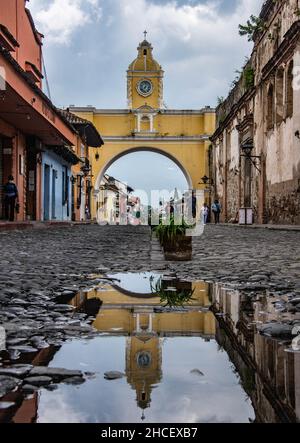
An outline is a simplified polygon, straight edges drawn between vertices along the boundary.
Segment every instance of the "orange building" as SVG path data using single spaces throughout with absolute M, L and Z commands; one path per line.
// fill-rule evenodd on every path
M 73 114 L 66 110 L 60 110 L 61 115 L 69 121 L 78 133 L 77 141 L 76 154 L 80 159 L 80 163 L 76 164 L 72 169 L 71 185 L 72 203 L 72 221 L 83 221 L 89 219 L 91 215 L 92 183 L 92 177 L 93 173 L 90 161 L 91 150 L 94 148 L 100 148 L 104 143 L 100 134 L 92 123 Z M 96 149 L 95 156 L 99 155 L 98 149 L 97 151 Z
M 72 169 L 75 164 L 83 165 L 77 151 L 81 150 L 82 137 L 65 115 L 56 108 L 42 90 L 42 45 L 43 35 L 36 30 L 32 17 L 26 6 L 27 0 L 18 0 L 12 1 L 0 0 L 0 218 L 4 218 L 3 205 L 4 201 L 3 186 L 7 181 L 9 175 L 13 175 L 19 191 L 20 210 L 17 216 L 17 221 L 34 220 L 71 220 L 72 216 L 79 218 L 79 214 L 72 210 Z

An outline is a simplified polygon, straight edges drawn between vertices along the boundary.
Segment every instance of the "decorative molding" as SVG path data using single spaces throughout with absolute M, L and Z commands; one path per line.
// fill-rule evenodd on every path
M 132 83 L 129 77 L 127 79 L 127 103 L 128 109 L 130 109 L 132 108 L 133 100 L 132 87 Z
M 121 115 L 135 113 L 139 111 L 139 109 L 98 109 L 94 107 L 70 107 L 70 112 L 80 112 L 96 114 L 109 115 Z M 183 110 L 177 109 L 179 110 L 165 109 L 154 109 L 155 112 L 162 115 L 174 116 L 183 115 L 181 116 L 190 115 L 194 115 L 215 114 L 215 108 L 204 108 L 197 110 Z
M 163 142 L 180 142 L 178 143 L 187 142 L 202 142 L 209 141 L 209 135 L 195 136 L 183 136 L 185 137 L 177 136 L 166 136 L 164 137 L 155 135 L 151 136 L 147 135 L 150 133 L 144 134 L 140 133 L 133 136 L 104 136 L 103 139 L 106 142 L 122 141 L 126 142 L 131 141 L 149 141 L 154 142 L 152 141 Z
M 164 88 L 163 79 L 162 76 L 159 80 L 159 84 L 158 88 L 159 88 L 158 92 L 159 100 L 159 108 L 161 108 L 162 109 L 164 105 L 163 95 L 164 93 Z

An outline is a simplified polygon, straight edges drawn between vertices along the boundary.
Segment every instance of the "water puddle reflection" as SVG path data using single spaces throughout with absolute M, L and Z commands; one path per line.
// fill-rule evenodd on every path
M 51 423 L 55 422 L 84 423 L 135 423 L 141 421 L 171 423 L 205 423 L 294 422 L 300 420 L 300 352 L 294 352 L 291 340 L 277 339 L 259 334 L 259 325 L 272 320 L 277 321 L 294 320 L 295 316 L 281 312 L 274 298 L 267 294 L 249 294 L 202 282 L 181 281 L 173 274 L 144 273 L 140 274 L 121 274 L 91 277 L 95 282 L 94 289 L 63 300 L 76 308 L 76 312 L 85 312 L 95 317 L 93 326 L 97 329 L 98 335 L 84 340 L 80 339 L 67 342 L 60 347 L 47 349 L 34 364 L 45 364 L 45 358 L 50 367 L 75 369 L 96 374 L 80 386 L 60 384 L 55 391 L 42 390 L 28 398 L 19 399 L 18 408 L 9 415 L 0 415 L 0 421 Z

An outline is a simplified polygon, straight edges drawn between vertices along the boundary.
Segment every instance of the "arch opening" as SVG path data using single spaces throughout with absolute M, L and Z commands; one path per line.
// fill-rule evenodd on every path
M 170 154 L 158 148 L 150 147 L 139 147 L 137 148 L 132 148 L 122 152 L 116 155 L 109 160 L 104 166 L 100 172 L 96 180 L 95 185 L 95 190 L 98 191 L 100 187 L 106 173 L 114 163 L 123 158 L 131 154 L 142 152 L 154 153 L 162 156 L 172 161 L 179 169 L 183 174 L 187 183 L 188 190 L 193 190 L 193 183 L 190 175 L 188 172 L 177 159 L 177 158 Z
M 106 224 L 128 224 L 148 224 L 155 225 L 159 223 L 160 217 L 167 221 L 174 214 L 176 223 L 182 223 L 184 201 L 187 201 L 190 196 L 192 188 L 192 180 L 188 173 L 176 158 L 161 150 L 154 148 L 144 148 L 140 147 L 124 151 L 114 156 L 102 167 L 95 184 L 95 200 L 97 219 Z

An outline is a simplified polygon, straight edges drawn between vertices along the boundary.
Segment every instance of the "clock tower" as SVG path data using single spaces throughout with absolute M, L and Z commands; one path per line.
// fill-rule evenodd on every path
M 127 72 L 127 90 L 128 108 L 130 109 L 137 110 L 143 108 L 158 110 L 163 108 L 163 80 L 164 72 L 161 66 L 153 57 L 153 46 L 146 40 L 147 33 L 145 30 L 145 39 L 138 45 L 138 57 L 131 63 Z

